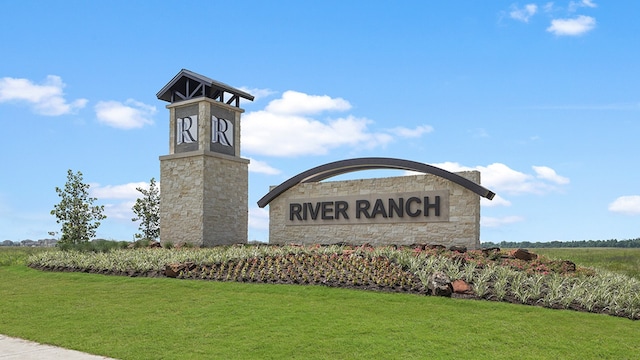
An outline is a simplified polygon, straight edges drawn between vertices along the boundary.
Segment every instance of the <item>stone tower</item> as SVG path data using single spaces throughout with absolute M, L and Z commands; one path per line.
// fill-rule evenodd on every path
M 255 98 L 247 93 L 188 70 L 183 69 L 157 93 L 157 98 L 169 102 L 170 121 L 169 154 L 160 157 L 161 202 L 160 207 L 160 243 L 187 243 L 205 247 L 248 242 L 248 159 L 240 158 L 240 118 L 244 110 L 239 107 L 241 97 L 251 101 Z

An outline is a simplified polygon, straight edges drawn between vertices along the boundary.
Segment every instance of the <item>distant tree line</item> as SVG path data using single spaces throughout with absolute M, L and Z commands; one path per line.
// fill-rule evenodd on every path
M 502 241 L 498 243 L 488 242 L 482 242 L 482 247 L 487 248 L 491 247 L 508 248 L 595 248 L 599 247 L 616 248 L 640 248 L 640 238 L 634 238 L 636 239 L 619 240 L 615 239 L 605 240 L 591 240 L 569 241 L 534 242 L 525 241 L 521 242 Z

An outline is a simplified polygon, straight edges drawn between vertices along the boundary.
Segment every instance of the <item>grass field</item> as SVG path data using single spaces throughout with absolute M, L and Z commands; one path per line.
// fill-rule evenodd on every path
M 0 333 L 122 359 L 245 359 L 252 358 L 271 359 L 294 358 L 305 359 L 363 358 L 407 359 L 440 358 L 533 359 L 638 358 L 640 354 L 640 322 L 617 317 L 485 301 L 475 301 L 402 294 L 381 293 L 311 286 L 279 285 L 121 277 L 74 273 L 51 273 L 29 269 L 21 263 L 22 254 L 8 254 L 2 249 L 0 256 Z
M 538 254 L 558 259 L 567 259 L 584 266 L 597 267 L 616 272 L 640 279 L 640 249 L 636 248 L 552 248 L 548 249 L 542 248 L 530 249 Z

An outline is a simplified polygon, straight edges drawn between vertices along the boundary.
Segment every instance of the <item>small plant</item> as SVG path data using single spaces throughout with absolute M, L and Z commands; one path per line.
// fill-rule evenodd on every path
M 131 220 L 135 222 L 140 221 L 139 229 L 140 233 L 135 234 L 135 238 L 142 239 L 156 240 L 159 236 L 160 227 L 159 226 L 159 219 L 160 197 L 159 189 L 154 178 L 151 178 L 148 189 L 138 187 L 135 189 L 142 194 L 142 197 L 137 199 L 132 209 L 136 216 Z
M 90 185 L 84 183 L 82 174 L 79 170 L 75 175 L 70 168 L 67 172 L 67 181 L 64 188 L 55 187 L 55 191 L 61 198 L 60 203 L 54 206 L 50 213 L 56 217 L 56 222 L 62 224 L 61 233 L 61 237 L 57 244 L 78 244 L 85 243 L 95 236 L 96 230 L 100 225 L 100 221 L 107 218 L 103 214 L 104 206 L 93 206 L 93 202 L 98 199 L 89 197 L 89 191 Z

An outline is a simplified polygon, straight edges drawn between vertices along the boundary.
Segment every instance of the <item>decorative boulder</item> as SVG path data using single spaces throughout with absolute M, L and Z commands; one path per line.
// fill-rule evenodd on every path
M 431 275 L 428 281 L 427 287 L 432 295 L 439 296 L 450 297 L 453 291 L 453 290 L 450 278 L 443 272 L 439 271 Z
M 452 288 L 454 293 L 459 294 L 473 294 L 473 289 L 472 291 L 471 285 L 464 281 L 465 280 L 457 279 L 459 280 L 454 280 L 452 283 Z
M 188 262 L 184 263 L 172 263 L 165 265 L 165 270 L 164 272 L 167 277 L 175 278 L 179 275 L 181 271 L 190 271 L 195 269 L 196 267 L 195 263 L 191 262 Z
M 161 244 L 159 243 L 161 242 L 155 241 L 151 241 L 148 246 L 148 248 L 162 248 Z
M 186 266 L 184 264 L 180 263 L 170 263 L 172 264 L 167 264 L 165 267 L 165 276 L 172 278 L 176 278 L 180 272 L 181 271 L 185 270 Z
M 454 245 L 450 247 L 449 250 L 455 252 L 464 253 L 467 251 L 467 247 L 465 246 L 458 245 Z
M 537 254 L 529 252 L 528 250 L 524 249 L 517 249 L 511 254 L 514 258 L 522 260 L 529 261 L 533 260 L 537 258 Z

